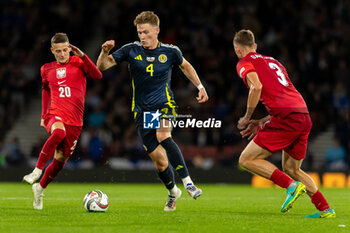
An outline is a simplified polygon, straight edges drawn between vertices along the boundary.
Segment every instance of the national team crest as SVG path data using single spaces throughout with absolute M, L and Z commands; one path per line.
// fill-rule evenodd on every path
M 167 61 L 167 56 L 165 54 L 161 54 L 161 56 L 160 54 L 158 58 L 159 62 L 164 63 Z
M 66 76 L 66 68 L 65 67 L 63 68 L 57 68 L 56 71 L 56 77 L 59 79 L 65 78 Z

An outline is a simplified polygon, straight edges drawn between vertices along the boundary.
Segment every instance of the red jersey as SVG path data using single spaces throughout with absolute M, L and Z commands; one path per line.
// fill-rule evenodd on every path
M 304 113 L 308 113 L 307 106 L 302 96 L 294 87 L 289 78 L 286 70 L 278 61 L 271 57 L 262 55 L 254 52 L 251 52 L 241 59 L 239 61 L 236 68 L 238 74 L 247 86 L 249 88 L 247 84 L 246 77 L 249 72 L 256 72 L 262 85 L 262 89 L 260 101 L 261 101 L 271 116 L 286 116 L 293 112 Z
M 102 79 L 102 73 L 97 68 L 93 62 L 89 59 L 87 55 L 85 55 L 81 58 L 77 56 L 70 56 L 69 61 L 65 64 L 58 64 L 56 61 L 44 64 L 41 68 L 42 84 L 42 119 L 44 119 L 48 113 L 61 118 L 64 124 L 75 126 L 83 126 L 83 118 L 86 89 L 86 76 L 89 76 L 94 79 Z

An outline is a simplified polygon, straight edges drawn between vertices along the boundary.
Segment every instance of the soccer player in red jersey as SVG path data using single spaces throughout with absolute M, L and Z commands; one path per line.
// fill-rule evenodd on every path
M 310 196 L 312 202 L 319 211 L 306 217 L 311 218 L 328 218 L 335 217 L 335 212 L 329 206 L 323 195 L 321 194 L 312 178 L 300 168 L 306 153 L 308 137 L 312 126 L 312 124 L 306 104 L 299 92 L 295 89 L 288 76 L 286 69 L 274 58 L 256 53 L 257 46 L 255 42 L 254 35 L 250 30 L 241 30 L 235 34 L 233 42 L 235 52 L 239 59 L 237 66 L 237 73 L 249 89 L 246 114 L 239 120 L 237 126 L 243 137 L 254 138 L 243 151 L 239 159 L 239 164 L 250 172 L 259 175 L 272 181 L 279 186 L 287 189 L 287 196 L 286 200 L 282 206 L 281 211 L 286 212 L 291 208 L 296 199 L 305 192 Z M 269 115 L 259 120 L 251 120 L 252 115 L 260 99 L 269 113 Z M 276 166 L 266 160 L 273 153 L 282 149 L 282 162 L 283 172 L 279 170 Z
M 55 179 L 73 153 L 82 129 L 84 108 L 86 89 L 86 77 L 88 76 L 96 80 L 102 78 L 102 74 L 91 60 L 78 48 L 70 44 L 66 33 L 56 33 L 51 40 L 51 52 L 55 57 L 56 61 L 44 64 L 41 68 L 42 84 L 42 103 L 41 126 L 45 128 L 50 135 L 43 147 L 40 153 L 35 169 L 29 174 L 24 176 L 23 180 L 30 184 L 33 184 L 32 189 L 34 193 L 34 200 L 33 205 L 34 209 L 43 209 L 43 192 L 49 183 Z M 33 183 L 40 178 L 43 168 L 54 154 L 54 157 L 52 162 L 46 169 L 44 174 L 39 183 Z M 70 52 L 72 51 L 75 56 L 70 56 Z

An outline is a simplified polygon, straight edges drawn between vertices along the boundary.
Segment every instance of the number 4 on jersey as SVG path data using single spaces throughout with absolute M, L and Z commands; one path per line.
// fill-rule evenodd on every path
M 154 69 L 153 68 L 153 64 L 151 64 L 146 67 L 146 72 L 149 72 L 151 77 L 153 76 Z

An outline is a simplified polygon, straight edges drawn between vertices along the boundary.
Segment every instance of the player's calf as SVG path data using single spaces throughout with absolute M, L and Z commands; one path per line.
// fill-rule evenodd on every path
M 57 147 L 62 141 L 66 136 L 66 132 L 64 129 L 60 129 L 58 128 L 54 130 L 53 131 L 51 135 L 46 142 L 43 147 L 41 152 L 40 153 L 36 166 L 37 168 L 42 169 L 43 169 L 46 164 L 51 158 L 54 154 Z
M 58 175 L 63 168 L 65 164 L 65 162 L 63 162 L 59 161 L 54 158 L 51 164 L 47 167 L 43 176 L 40 182 L 41 187 L 46 188 L 48 184 L 52 182 Z
M 188 168 L 187 167 L 180 149 L 173 139 L 169 137 L 164 140 L 163 139 L 160 143 L 165 150 L 166 150 L 168 159 L 170 163 L 178 174 L 179 174 L 182 179 L 189 176 Z

